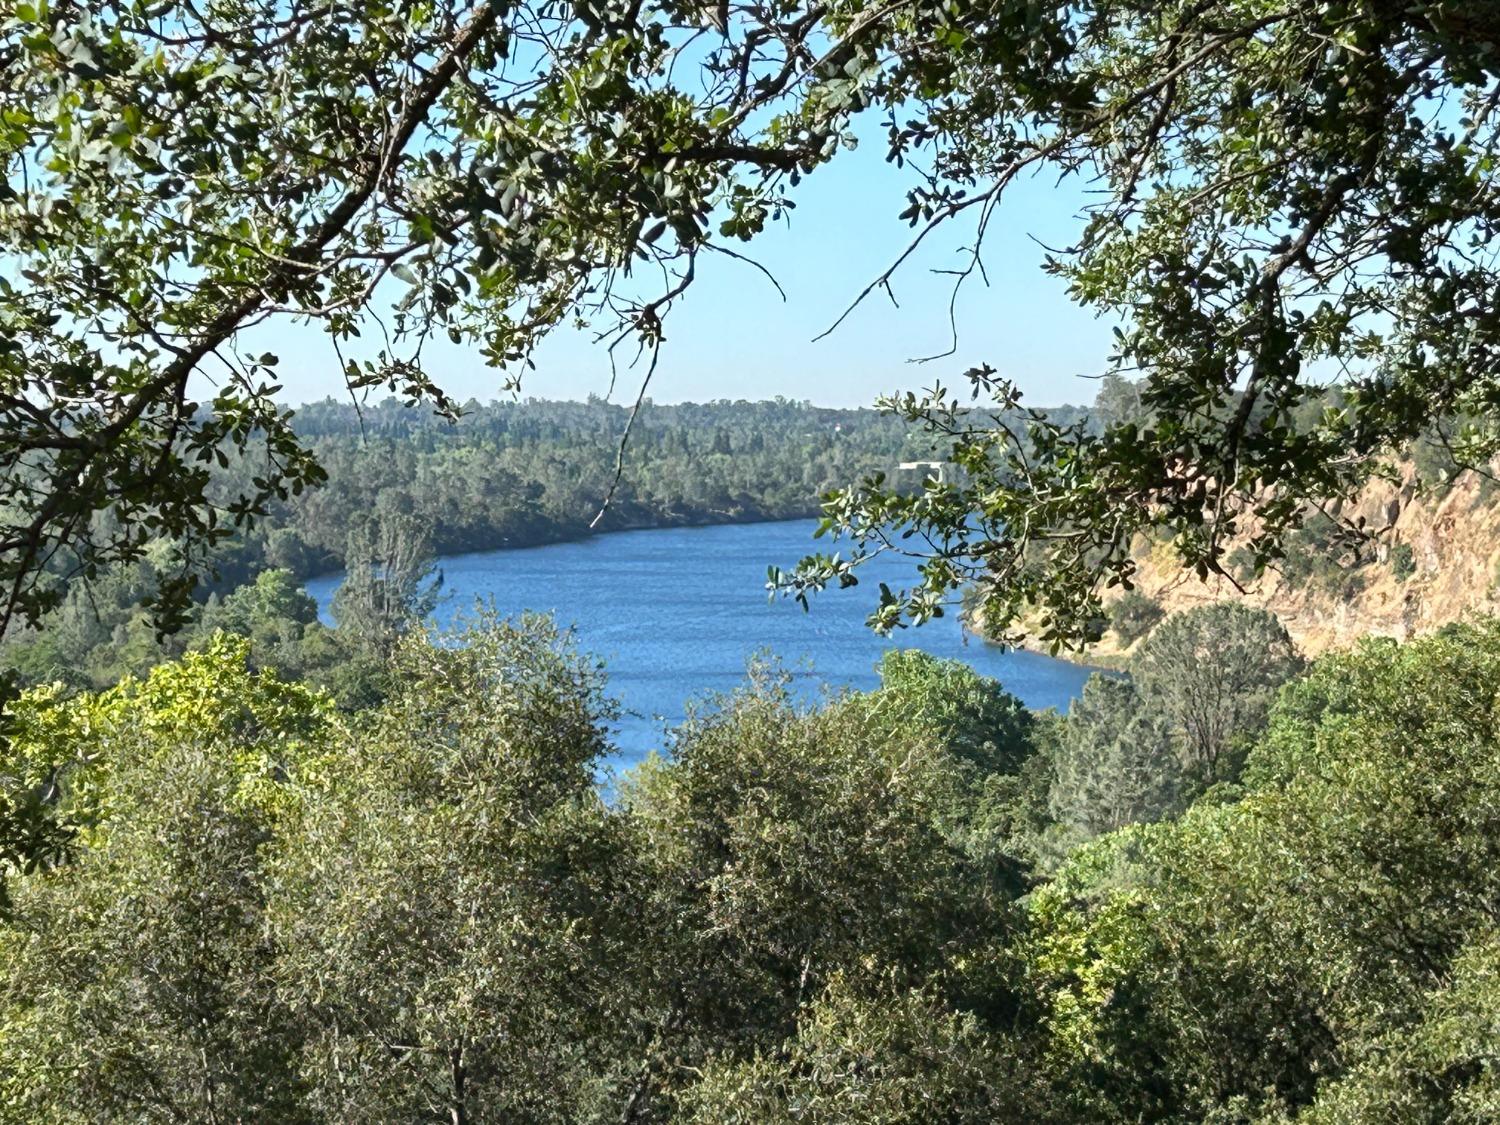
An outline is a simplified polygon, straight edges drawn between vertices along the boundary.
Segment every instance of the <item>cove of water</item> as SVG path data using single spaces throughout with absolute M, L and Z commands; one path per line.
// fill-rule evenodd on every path
M 826 543 L 812 538 L 815 520 L 623 532 L 541 547 L 442 557 L 443 599 L 434 617 L 440 626 L 491 602 L 502 617 L 532 611 L 552 613 L 560 625 L 574 627 L 579 649 L 604 659 L 611 693 L 625 712 L 614 730 L 614 769 L 628 768 L 653 748 L 666 748 L 665 729 L 683 720 L 686 702 L 742 685 L 748 662 L 758 654 L 774 654 L 791 674 L 794 693 L 809 702 L 836 688 L 871 689 L 878 685 L 876 666 L 887 648 L 917 648 L 937 656 L 961 660 L 1000 683 L 1030 707 L 1066 709 L 1079 692 L 1091 669 L 1035 653 L 1001 650 L 965 633 L 955 613 L 882 639 L 864 625 L 882 580 L 895 589 L 912 581 L 911 562 L 884 556 L 868 564 L 856 588 L 827 591 L 813 599 L 811 613 L 786 600 L 768 601 L 764 586 L 768 564 L 787 566 Z M 328 607 L 341 576 L 331 574 L 306 584 L 327 621 Z

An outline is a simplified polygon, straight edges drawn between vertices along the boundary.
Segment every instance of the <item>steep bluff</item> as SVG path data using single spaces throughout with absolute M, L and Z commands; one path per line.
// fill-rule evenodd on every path
M 1479 613 L 1500 611 L 1500 486 L 1475 472 L 1464 473 L 1446 489 L 1418 483 L 1414 467 L 1405 465 L 1398 481 L 1373 481 L 1338 514 L 1364 519 L 1371 536 L 1356 565 L 1323 556 L 1313 567 L 1295 557 L 1283 573 L 1269 573 L 1248 583 L 1245 595 L 1222 577 L 1202 581 L 1179 565 L 1166 544 L 1138 544 L 1137 589 L 1169 613 L 1225 599 L 1239 599 L 1275 612 L 1307 656 L 1346 647 L 1365 635 L 1411 638 Z M 1129 651 L 1112 631 L 1084 659 L 1118 657 Z

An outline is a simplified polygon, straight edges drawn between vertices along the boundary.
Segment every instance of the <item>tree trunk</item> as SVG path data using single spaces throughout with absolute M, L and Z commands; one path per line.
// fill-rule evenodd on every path
M 462 1047 L 455 1047 L 450 1051 L 449 1058 L 453 1100 L 451 1104 L 451 1125 L 467 1125 L 467 1120 L 465 1089 L 466 1073 L 463 1063 L 463 1054 Z

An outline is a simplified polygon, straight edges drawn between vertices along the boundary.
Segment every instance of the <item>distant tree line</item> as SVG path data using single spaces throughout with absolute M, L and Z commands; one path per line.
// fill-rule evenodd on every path
M 325 486 L 270 502 L 266 515 L 214 548 L 188 614 L 165 636 L 149 600 L 162 583 L 181 580 L 193 566 L 173 539 L 157 539 L 135 560 L 79 575 L 68 552 L 59 553 L 49 577 L 60 604 L 34 628 L 14 627 L 0 643 L 0 664 L 28 683 L 60 679 L 80 687 L 100 688 L 182 652 L 223 624 L 231 601 L 257 621 L 277 620 L 280 642 L 257 646 L 257 656 L 292 678 L 311 676 L 345 701 L 369 698 L 359 667 L 422 610 L 414 590 L 436 554 L 541 545 L 624 528 L 688 526 L 806 517 L 818 515 L 821 495 L 848 474 L 897 474 L 900 461 L 944 456 L 929 440 L 912 438 L 902 422 L 872 410 L 820 408 L 787 400 L 668 405 L 644 402 L 631 429 L 622 475 L 614 482 L 615 461 L 630 411 L 595 398 L 585 402 L 470 402 L 457 422 L 408 409 L 394 399 L 361 408 L 330 400 L 301 407 L 294 418 L 299 435 L 329 471 Z M 355 577 L 342 593 L 338 639 L 317 623 L 313 608 L 288 601 L 304 578 L 340 569 Z M 225 498 L 247 488 L 260 460 L 253 455 L 212 463 L 216 489 Z M 903 487 L 920 488 L 922 475 L 908 472 Z M 398 578 L 392 583 L 364 581 L 376 573 Z
M 817 516 L 822 495 L 850 476 L 884 473 L 896 480 L 899 461 L 934 457 L 938 444 L 912 432 L 902 421 L 873 410 L 821 408 L 786 400 L 667 405 L 645 402 L 631 427 L 620 481 L 613 483 L 616 457 L 631 411 L 595 398 L 585 402 L 470 402 L 457 423 L 411 410 L 395 399 L 357 411 L 352 405 L 328 400 L 299 408 L 293 425 L 329 472 L 328 484 L 278 506 L 263 528 L 242 539 L 244 559 L 225 560 L 230 565 L 272 564 L 302 575 L 339 568 L 345 556 L 347 528 L 369 513 L 389 510 L 417 514 L 429 526 L 432 549 L 439 554 L 543 544 L 599 531 Z M 254 473 L 254 458 L 235 464 L 235 473 Z M 224 472 L 226 495 L 243 484 Z

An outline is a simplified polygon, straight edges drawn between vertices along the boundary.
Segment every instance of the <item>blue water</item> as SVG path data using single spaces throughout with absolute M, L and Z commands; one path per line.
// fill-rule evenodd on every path
M 503 616 L 530 610 L 553 613 L 560 625 L 575 627 L 578 647 L 605 660 L 611 692 L 625 712 L 615 732 L 618 769 L 665 745 L 664 729 L 682 720 L 686 701 L 741 685 L 750 658 L 770 651 L 792 672 L 794 692 L 809 702 L 836 688 L 871 689 L 877 685 L 876 665 L 887 648 L 918 648 L 935 655 L 962 660 L 997 680 L 1030 707 L 1067 709 L 1091 670 L 1034 653 L 1001 650 L 964 633 L 955 613 L 884 639 L 865 626 L 881 580 L 896 588 L 911 581 L 910 563 L 884 556 L 865 568 L 860 586 L 817 595 L 808 614 L 790 600 L 768 601 L 764 587 L 768 564 L 787 566 L 826 543 L 812 539 L 814 520 L 703 528 L 631 531 L 543 547 L 451 556 L 440 560 L 445 596 L 435 616 L 440 626 L 490 600 Z M 310 580 L 308 587 L 325 616 L 339 575 Z

